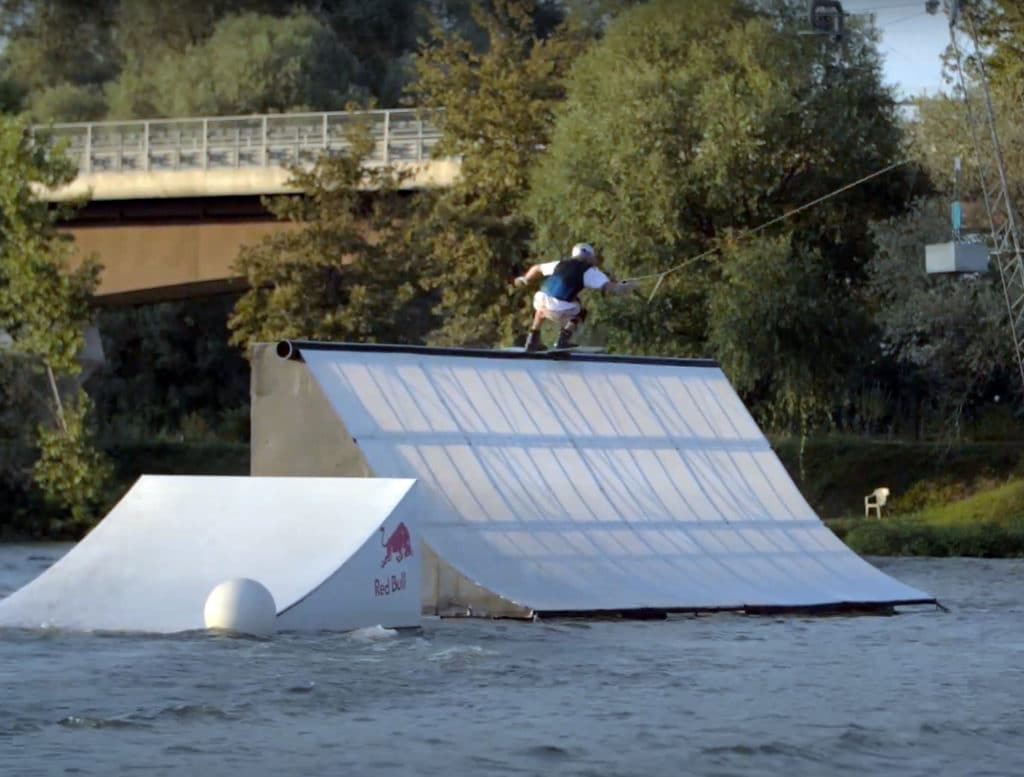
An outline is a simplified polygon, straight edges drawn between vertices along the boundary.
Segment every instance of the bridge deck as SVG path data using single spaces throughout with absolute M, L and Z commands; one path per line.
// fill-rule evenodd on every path
M 320 154 L 348 149 L 347 131 L 358 124 L 367 125 L 377 144 L 366 164 L 373 166 L 392 165 L 412 171 L 406 188 L 449 184 L 459 168 L 456 160 L 430 158 L 441 133 L 430 120 L 415 109 L 352 112 L 334 112 L 62 124 L 52 127 L 53 140 L 65 144 L 66 152 L 79 168 L 79 177 L 67 187 L 43 194 L 50 201 L 86 196 L 95 201 L 176 197 L 277 194 L 286 191 L 290 167 L 312 164 Z

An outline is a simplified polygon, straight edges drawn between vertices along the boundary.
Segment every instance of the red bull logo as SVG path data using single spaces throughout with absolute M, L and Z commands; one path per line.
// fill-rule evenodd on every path
M 380 567 L 386 566 L 393 558 L 399 563 L 405 558 L 413 556 L 413 552 L 410 534 L 404 522 L 400 522 L 389 537 L 385 540 L 385 527 L 380 527 L 381 543 L 386 552 Z

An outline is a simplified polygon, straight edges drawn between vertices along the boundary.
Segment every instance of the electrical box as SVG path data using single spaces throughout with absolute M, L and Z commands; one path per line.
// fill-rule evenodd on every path
M 989 262 L 989 254 L 987 246 L 983 243 L 948 242 L 948 243 L 926 245 L 926 270 L 928 274 L 945 273 L 983 273 L 988 270 Z

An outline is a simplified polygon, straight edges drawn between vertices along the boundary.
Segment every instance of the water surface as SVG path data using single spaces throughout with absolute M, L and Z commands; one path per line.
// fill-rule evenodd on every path
M 826 775 L 839 774 L 948 775 L 1020 775 L 1024 673 L 1024 560 L 871 559 L 892 576 L 937 596 L 950 612 L 922 608 L 893 617 L 753 617 L 725 614 L 650 622 L 508 622 L 425 620 L 421 633 L 400 635 L 377 628 L 351 634 L 281 635 L 266 641 L 195 633 L 156 637 L 0 630 L 0 774 L 315 775 Z M 7 594 L 51 564 L 68 546 L 0 546 L 0 597 Z

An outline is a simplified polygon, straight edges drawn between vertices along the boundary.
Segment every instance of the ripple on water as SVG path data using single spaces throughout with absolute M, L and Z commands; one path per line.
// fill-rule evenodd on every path
M 1014 774 L 1019 772 L 1021 655 L 1024 634 L 1020 608 L 996 611 L 992 603 L 1019 599 L 1024 562 L 983 566 L 931 560 L 888 567 L 895 576 L 957 603 L 954 614 L 922 613 L 883 619 L 757 619 L 727 615 L 654 624 L 556 621 L 527 623 L 428 621 L 418 635 L 280 635 L 261 643 L 203 636 L 83 635 L 0 630 L 0 775 L 126 773 L 229 775 L 371 773 L 379 777 L 466 774 L 630 776 L 657 774 L 814 777 L 839 774 L 926 777 L 943 774 Z M 24 551 L 18 556 L 23 579 L 36 570 Z
M 0 738 L 11 736 L 18 736 L 38 732 L 43 727 L 34 721 L 17 718 L 10 720 L 0 721 Z
M 107 718 L 84 715 L 70 715 L 56 722 L 60 726 L 72 729 L 145 729 L 152 728 L 151 724 L 145 721 L 133 720 L 129 718 Z
M 528 746 L 523 752 L 525 755 L 543 760 L 560 761 L 582 754 L 582 751 L 551 744 L 543 744 Z
M 485 657 L 499 655 L 496 651 L 487 650 L 483 646 L 477 645 L 457 645 L 432 653 L 429 657 L 429 661 L 442 663 L 472 661 L 471 660 Z

